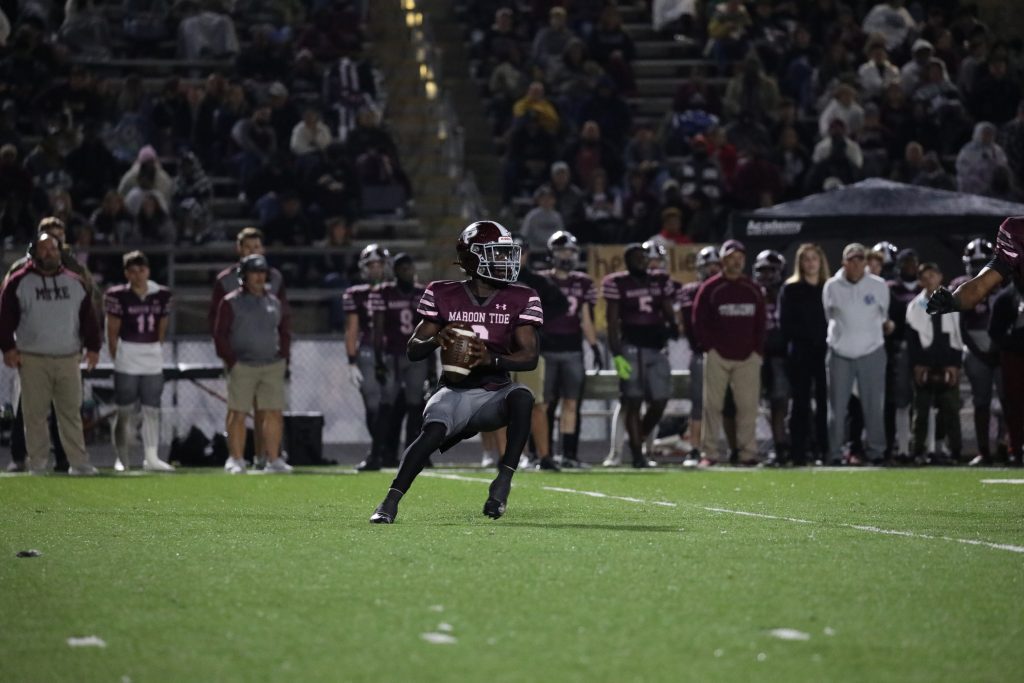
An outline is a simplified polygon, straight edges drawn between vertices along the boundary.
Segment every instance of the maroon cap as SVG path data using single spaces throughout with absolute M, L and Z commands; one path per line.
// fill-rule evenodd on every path
M 731 239 L 724 242 L 719 252 L 720 256 L 723 258 L 733 252 L 738 251 L 746 254 L 746 249 L 742 242 L 734 239 Z

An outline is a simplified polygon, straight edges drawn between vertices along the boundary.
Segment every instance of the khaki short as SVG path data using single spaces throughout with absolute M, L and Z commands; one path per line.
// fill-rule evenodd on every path
M 539 403 L 544 401 L 545 373 L 545 359 L 540 355 L 536 369 L 530 371 L 514 372 L 510 373 L 512 381 L 524 385 L 534 396 L 535 402 Z
M 228 373 L 228 408 L 233 411 L 247 412 L 258 406 L 259 410 L 270 410 L 281 411 L 285 410 L 284 382 L 286 363 L 283 359 L 269 365 L 245 365 L 238 362 Z

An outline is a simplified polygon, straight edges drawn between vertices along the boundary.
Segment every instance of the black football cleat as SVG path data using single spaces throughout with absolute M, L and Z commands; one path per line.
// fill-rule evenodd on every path
M 489 488 L 489 496 L 483 508 L 483 514 L 488 517 L 495 520 L 501 517 L 506 511 L 507 501 L 511 486 L 511 471 L 506 475 L 503 470 L 491 484 Z
M 395 502 L 385 499 L 377 508 L 369 520 L 371 524 L 392 524 L 397 516 L 397 502 Z
M 359 472 L 381 471 L 382 467 L 382 464 L 379 458 L 371 458 L 369 457 L 354 468 Z
M 555 462 L 553 456 L 548 456 L 538 460 L 536 467 L 539 470 L 558 472 L 561 470 Z

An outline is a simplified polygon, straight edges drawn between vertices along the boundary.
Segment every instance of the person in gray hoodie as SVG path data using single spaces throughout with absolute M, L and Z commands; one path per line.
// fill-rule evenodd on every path
M 82 384 L 79 366 L 84 345 L 87 366 L 91 369 L 97 364 L 102 341 L 97 316 L 85 284 L 81 278 L 64 267 L 61 261 L 61 242 L 55 236 L 42 232 L 28 248 L 29 259 L 22 268 L 10 274 L 0 291 L 0 349 L 6 366 L 18 369 L 22 392 L 21 400 L 29 470 L 35 474 L 45 474 L 51 445 L 47 422 L 51 402 L 55 410 L 61 440 L 70 463 L 69 473 L 73 475 L 93 475 L 98 472 L 90 463 L 85 447 L 81 416 Z

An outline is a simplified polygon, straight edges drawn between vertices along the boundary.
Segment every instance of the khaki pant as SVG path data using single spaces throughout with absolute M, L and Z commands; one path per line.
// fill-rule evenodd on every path
M 85 448 L 81 416 L 82 386 L 79 354 L 67 356 L 46 356 L 21 353 L 21 365 L 19 371 L 28 467 L 33 471 L 47 468 L 51 444 L 47 421 L 52 402 L 57 420 L 59 435 L 71 467 L 80 467 L 90 465 Z
M 757 458 L 756 425 L 760 393 L 762 356 L 752 352 L 744 361 L 726 360 L 713 349 L 705 353 L 702 442 L 701 447 L 705 457 L 722 462 L 728 462 L 728 455 L 720 453 L 719 444 L 722 431 L 722 416 L 727 388 L 731 387 L 736 407 L 736 422 L 737 442 L 741 460 L 753 460 Z

